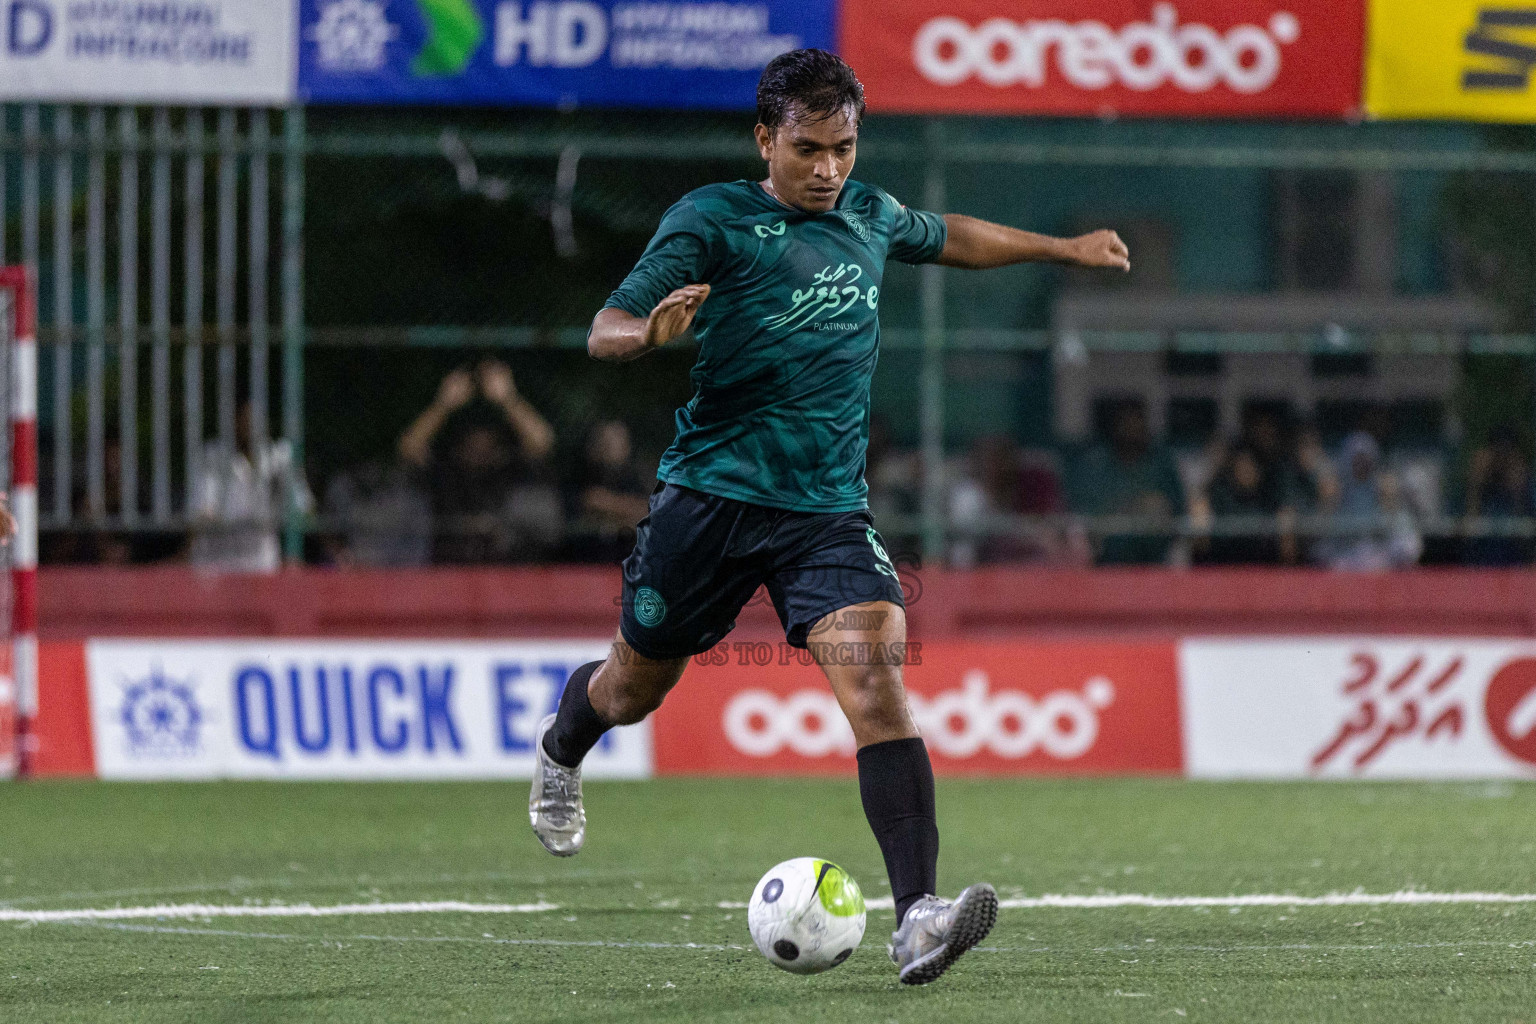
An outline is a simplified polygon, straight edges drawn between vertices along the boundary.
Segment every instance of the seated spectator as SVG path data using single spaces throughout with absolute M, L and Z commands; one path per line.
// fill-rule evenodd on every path
M 949 499 L 950 527 L 954 537 L 949 554 L 950 564 L 961 567 L 983 563 L 1068 562 L 1069 539 L 1054 525 L 1011 519 L 1020 516 L 1048 516 L 1063 513 L 1058 479 L 1052 468 L 1035 456 L 1027 457 L 1012 438 L 994 434 L 977 440 L 970 454 L 968 472 L 952 489 Z
M 327 488 L 323 507 L 326 529 L 324 547 L 332 565 L 375 568 L 423 566 L 430 561 L 432 540 L 431 504 L 404 467 L 375 461 L 366 464 L 355 471 L 339 474 Z
M 1206 564 L 1294 564 L 1298 558 L 1294 528 L 1296 499 L 1286 461 L 1272 452 L 1267 460 L 1253 448 L 1243 444 L 1228 453 L 1206 492 L 1195 504 L 1194 519 L 1211 533 L 1198 539 L 1194 548 L 1195 560 Z M 1243 527 L 1244 518 L 1252 523 L 1251 527 Z
M 648 497 L 655 485 L 655 474 L 647 474 L 634 456 L 629 428 L 620 420 L 598 422 L 588 433 L 581 462 L 569 485 L 566 506 L 571 523 L 567 548 L 574 560 L 590 562 L 619 562 L 628 556 L 634 547 L 636 524 L 648 513 Z
M 40 559 L 43 563 L 125 565 L 136 561 L 131 533 L 107 528 L 102 516 L 93 512 L 87 499 L 88 487 L 82 458 L 73 488 L 73 520 L 69 529 L 43 532 L 39 537 Z M 103 461 L 100 481 L 103 511 L 107 520 L 115 519 L 123 513 L 121 497 L 121 447 L 116 434 L 108 434 L 103 441 Z
M 871 512 L 878 521 L 882 516 L 915 514 L 920 510 L 921 461 L 918 451 L 900 450 L 895 447 L 889 422 L 883 415 L 875 413 L 870 416 L 869 434 L 866 452 L 866 480 L 869 488 L 868 499 Z
M 1094 447 L 1083 456 L 1072 478 L 1071 497 L 1073 511 L 1084 515 L 1137 517 L 1146 520 L 1145 528 L 1103 536 L 1098 542 L 1098 564 L 1157 564 L 1167 560 L 1172 543 L 1173 519 L 1185 512 L 1185 501 L 1174 458 L 1166 448 L 1153 442 L 1142 403 L 1134 400 L 1121 403 L 1112 415 L 1108 442 Z
M 248 399 L 238 407 L 233 447 L 217 439 L 205 445 L 197 478 L 196 505 L 193 510 L 190 561 L 196 567 L 225 572 L 271 573 L 281 566 L 281 550 L 278 532 L 292 501 L 300 514 L 308 516 L 313 510 L 313 500 L 300 468 L 293 464 L 291 445 L 286 439 L 252 438 L 251 406 Z
M 401 459 L 424 476 L 434 516 L 433 558 L 435 562 L 463 564 L 535 560 L 548 555 L 559 541 L 563 526 L 558 494 L 550 482 L 546 461 L 554 446 L 554 432 L 546 421 L 517 391 L 511 371 L 503 362 L 487 359 L 471 371 L 458 369 L 445 376 L 436 398 L 405 431 L 398 445 Z
M 1339 495 L 1336 512 L 1336 530 L 1318 546 L 1322 561 L 1330 567 L 1343 570 L 1370 571 L 1414 565 L 1422 552 L 1423 541 L 1411 514 L 1405 506 L 1395 476 L 1381 468 L 1381 447 L 1371 434 L 1362 430 L 1349 435 L 1342 448 L 1339 460 Z
M 871 413 L 865 463 L 869 508 L 884 539 L 891 557 L 899 563 L 913 559 L 921 549 L 921 538 L 915 526 L 915 520 L 922 508 L 923 467 L 920 451 L 896 448 L 888 419 L 879 413 Z
M 1327 513 L 1336 510 L 1339 499 L 1339 482 L 1335 468 L 1322 441 L 1321 434 L 1315 424 L 1307 424 L 1299 431 L 1296 444 L 1295 461 L 1300 502 L 1307 510 Z
M 1487 566 L 1511 566 L 1531 562 L 1532 544 L 1529 538 L 1515 535 L 1512 530 L 1520 521 L 1536 514 L 1532 496 L 1530 465 L 1521 446 L 1518 432 L 1511 426 L 1503 425 L 1493 431 L 1487 444 L 1473 452 L 1469 463 L 1465 509 L 1469 528 L 1463 558 L 1468 564 Z

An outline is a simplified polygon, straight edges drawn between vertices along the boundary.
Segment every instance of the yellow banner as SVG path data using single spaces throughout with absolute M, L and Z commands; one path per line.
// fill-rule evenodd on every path
M 1441 118 L 1484 121 L 1536 122 L 1536 0 L 1370 0 L 1366 109 L 1370 116 L 1382 118 Z

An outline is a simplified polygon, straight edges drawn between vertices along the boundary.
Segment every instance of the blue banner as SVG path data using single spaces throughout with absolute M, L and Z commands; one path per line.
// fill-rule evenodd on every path
M 299 95 L 305 102 L 751 109 L 755 104 L 755 87 L 762 68 L 777 54 L 800 47 L 833 48 L 834 0 L 770 0 L 754 3 L 718 2 L 665 3 L 606 0 L 301 0 Z

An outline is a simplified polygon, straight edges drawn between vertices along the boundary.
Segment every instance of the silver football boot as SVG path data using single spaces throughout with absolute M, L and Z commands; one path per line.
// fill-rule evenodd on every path
M 555 856 L 569 857 L 579 852 L 584 842 L 586 821 L 582 800 L 580 766 L 568 768 L 552 760 L 546 752 L 543 741 L 546 734 L 556 721 L 556 715 L 550 714 L 541 721 L 535 740 L 536 759 L 529 802 L 529 817 L 534 832 L 544 847 Z
M 888 949 L 892 960 L 899 967 L 901 983 L 919 985 L 935 981 L 963 954 L 979 943 L 995 925 L 998 909 L 998 898 L 991 884 L 979 883 L 968 888 L 952 903 L 930 895 L 924 897 L 909 908 Z

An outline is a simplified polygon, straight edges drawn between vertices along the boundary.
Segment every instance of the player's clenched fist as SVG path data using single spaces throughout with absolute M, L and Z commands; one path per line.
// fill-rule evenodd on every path
M 690 284 L 677 289 L 664 298 L 652 311 L 647 320 L 644 341 L 647 348 L 660 347 L 675 339 L 688 330 L 699 308 L 710 292 L 709 284 Z
M 1116 268 L 1129 271 L 1130 267 L 1128 248 L 1116 231 L 1106 229 L 1079 236 L 1070 240 L 1073 262 L 1086 267 L 1099 267 Z

